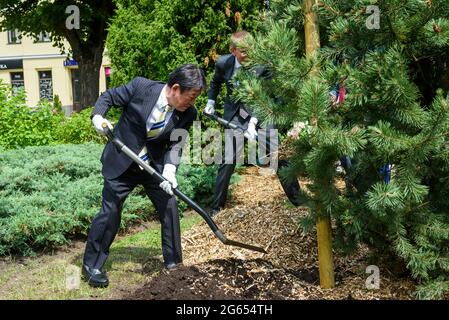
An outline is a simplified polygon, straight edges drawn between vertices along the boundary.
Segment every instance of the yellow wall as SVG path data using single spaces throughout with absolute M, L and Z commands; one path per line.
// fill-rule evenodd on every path
M 51 42 L 34 43 L 34 39 L 29 37 L 22 37 L 21 44 L 8 44 L 8 39 L 6 30 L 5 32 L 0 32 L 0 57 L 7 56 L 22 56 L 33 55 L 56 54 L 61 54 L 59 48 L 53 47 Z M 65 43 L 67 46 L 68 44 L 66 41 Z
M 63 64 L 64 58 L 51 58 L 47 59 L 43 59 L 23 60 L 23 69 L 25 82 L 25 86 L 27 94 L 27 104 L 33 106 L 37 105 L 39 98 L 39 84 L 38 71 L 45 71 L 52 70 L 53 95 L 58 95 L 63 105 L 67 105 L 72 104 L 72 98 L 71 91 L 72 87 L 70 83 L 70 75 L 67 68 L 64 68 Z
M 29 37 L 22 37 L 21 44 L 8 44 L 7 32 L 0 32 L 0 60 L 4 60 L 10 58 L 19 59 L 23 59 L 23 69 L 14 69 L 0 70 L 0 78 L 4 83 L 11 84 L 10 72 L 23 72 L 24 76 L 25 90 L 27 94 L 27 104 L 31 107 L 37 106 L 39 99 L 39 84 L 38 71 L 52 70 L 53 95 L 58 95 L 63 105 L 71 108 L 73 104 L 71 70 L 71 68 L 65 67 L 63 64 L 66 59 L 67 55 L 61 53 L 60 49 L 52 46 L 52 42 L 34 43 L 33 39 Z M 110 66 L 109 58 L 104 57 L 102 66 L 100 72 L 100 87 L 99 94 L 106 90 L 105 72 L 104 68 Z M 66 48 L 69 48 L 67 41 Z

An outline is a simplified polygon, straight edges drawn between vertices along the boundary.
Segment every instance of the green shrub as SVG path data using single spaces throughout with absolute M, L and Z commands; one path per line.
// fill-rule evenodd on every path
M 26 93 L 22 90 L 15 96 L 11 96 L 9 86 L 0 82 L 0 145 L 6 149 L 13 149 L 28 146 L 38 146 L 54 144 L 79 144 L 88 142 L 105 143 L 107 139 L 97 134 L 92 124 L 90 117 L 93 107 L 87 108 L 68 117 L 64 116 L 62 111 L 61 102 L 56 94 L 53 104 L 43 101 L 35 108 L 31 108 L 26 105 Z M 116 123 L 121 113 L 120 109 L 112 108 L 108 115 L 109 119 L 114 123 Z
M 100 158 L 102 146 L 93 143 L 82 145 L 65 145 L 38 147 L 31 147 L 5 152 L 0 155 L 0 255 L 15 252 L 26 254 L 32 252 L 33 248 L 51 247 L 67 243 L 70 236 L 77 234 L 86 234 L 93 216 L 98 212 L 101 201 L 102 182 Z M 122 219 L 122 228 L 134 221 L 148 218 L 153 209 L 148 201 L 141 195 L 133 193 L 125 204 Z
M 55 94 L 53 104 L 53 109 L 55 112 L 62 113 L 62 103 L 58 94 Z
M 26 96 L 23 90 L 14 96 L 10 95 L 10 91 L 8 86 L 0 82 L 0 145 L 7 149 L 11 149 L 33 145 L 37 146 L 51 144 L 54 140 L 53 132 L 64 115 L 56 112 L 51 104 L 47 102 L 42 102 L 35 108 L 31 108 L 26 105 Z
M 56 128 L 54 137 L 57 143 L 68 144 L 66 143 L 78 144 L 85 143 L 90 141 L 99 143 L 103 143 L 107 140 L 99 135 L 96 131 L 92 124 L 90 117 L 92 111 L 92 107 L 81 110 L 83 111 L 74 113 L 67 117 L 63 118 Z
M 212 197 L 212 191 L 214 187 L 217 170 L 217 166 L 213 165 L 212 166 L 192 165 L 181 165 L 178 170 L 177 177 L 179 187 L 186 195 L 195 200 L 201 205 L 205 205 L 209 203 Z M 182 210 L 186 209 L 187 205 L 178 201 L 179 205 Z
M 64 145 L 33 147 L 0 152 L 0 255 L 15 253 L 30 254 L 36 249 L 53 247 L 69 243 L 71 236 L 87 235 L 92 218 L 99 212 L 103 182 L 100 159 L 103 146 L 95 143 L 87 143 L 78 145 Z M 216 166 L 209 167 L 181 165 L 177 176 L 181 190 L 191 197 L 203 204 L 211 193 L 214 183 L 216 172 Z M 155 210 L 140 186 L 133 191 L 125 202 L 122 214 L 121 230 L 133 223 L 151 218 Z M 186 208 L 185 204 L 180 202 L 181 210 Z

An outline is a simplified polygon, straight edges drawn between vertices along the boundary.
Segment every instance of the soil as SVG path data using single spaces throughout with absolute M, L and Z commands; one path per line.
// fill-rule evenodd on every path
M 170 271 L 163 270 L 149 277 L 149 281 L 133 292 L 128 292 L 120 298 L 127 299 L 185 299 L 243 299 L 279 300 L 330 299 L 414 299 L 415 284 L 407 274 L 402 272 L 393 273 L 391 266 L 382 259 L 374 259 L 380 271 L 380 285 L 378 289 L 367 289 L 366 282 L 370 274 L 366 273 L 367 267 L 373 263 L 373 253 L 362 245 L 355 254 L 346 257 L 334 251 L 335 277 L 335 287 L 330 290 L 320 289 L 315 232 L 303 234 L 298 223 L 299 219 L 307 214 L 307 208 L 290 206 L 275 175 L 265 170 L 252 167 L 244 169 L 241 181 L 235 186 L 227 208 L 222 211 L 213 219 L 229 239 L 261 246 L 268 250 L 267 254 L 254 252 L 236 247 L 223 245 L 213 234 L 205 223 L 201 223 L 184 233 L 182 238 L 184 259 L 183 264 Z M 307 184 L 301 181 L 301 187 Z M 147 272 L 144 266 L 141 272 Z

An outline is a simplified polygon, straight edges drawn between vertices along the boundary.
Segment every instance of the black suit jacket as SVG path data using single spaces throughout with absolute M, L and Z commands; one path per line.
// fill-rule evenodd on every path
M 226 95 L 224 103 L 224 119 L 231 121 L 237 114 L 239 117 L 239 108 L 244 108 L 250 116 L 251 114 L 251 110 L 245 106 L 243 102 L 235 100 L 232 96 L 232 94 L 234 87 L 234 81 L 232 77 L 234 73 L 235 63 L 236 57 L 230 53 L 219 57 L 215 66 L 215 72 L 208 91 L 208 99 L 216 101 L 223 83 L 226 83 Z M 268 79 L 269 77 L 268 70 L 262 66 L 257 68 L 254 72 L 257 77 Z M 249 117 L 241 120 L 249 121 Z
M 161 171 L 164 164 L 171 163 L 178 167 L 183 144 L 186 140 L 180 138 L 176 141 L 170 141 L 170 135 L 173 130 L 182 128 L 187 131 L 197 116 L 197 111 L 193 105 L 184 112 L 174 111 L 168 123 L 161 134 L 152 140 L 148 140 L 146 126 L 147 120 L 151 113 L 165 84 L 161 82 L 154 81 L 141 77 L 137 77 L 125 85 L 110 89 L 103 93 L 98 99 L 93 110 L 92 115 L 99 114 L 105 117 L 111 106 L 115 106 L 123 108 L 121 116 L 114 128 L 114 134 L 120 139 L 135 153 L 139 153 L 146 143 L 151 160 L 158 171 Z M 132 162 L 130 158 L 120 151 L 109 141 L 105 147 L 101 159 L 103 165 L 102 174 L 109 179 L 113 179 L 119 176 L 128 169 Z
M 208 94 L 208 99 L 216 101 L 223 83 L 227 84 L 226 85 L 226 95 L 224 105 L 224 118 L 229 121 L 236 114 L 241 103 L 234 101 L 233 96 L 232 98 L 233 84 L 231 79 L 234 73 L 235 61 L 236 57 L 231 54 L 227 54 L 219 57 L 218 61 L 216 62 L 214 75 L 209 87 Z

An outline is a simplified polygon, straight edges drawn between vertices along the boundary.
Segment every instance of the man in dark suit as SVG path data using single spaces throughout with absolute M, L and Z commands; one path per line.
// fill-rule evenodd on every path
M 148 196 L 155 206 L 161 223 L 163 259 L 166 269 L 172 269 L 182 262 L 182 255 L 179 218 L 176 199 L 171 188 L 177 188 L 176 173 L 183 146 L 177 141 L 171 141 L 170 136 L 173 130 L 178 129 L 188 130 L 196 117 L 197 111 L 193 105 L 196 99 L 206 87 L 206 80 L 203 72 L 196 65 L 186 64 L 173 71 L 170 75 L 167 83 L 160 82 L 138 77 L 125 85 L 108 90 L 99 97 L 92 114 L 92 121 L 97 131 L 104 134 L 103 123 L 107 124 L 112 130 L 112 125 L 104 118 L 111 106 L 116 106 L 124 109 L 113 133 L 119 138 L 132 150 L 164 176 L 167 180 L 160 184 L 148 173 L 142 169 L 109 141 L 105 147 L 101 157 L 104 180 L 101 211 L 93 220 L 86 244 L 83 262 L 83 277 L 92 287 L 106 287 L 109 282 L 106 274 L 102 268 L 109 254 L 109 248 L 119 228 L 122 206 L 129 193 L 139 184 L 143 185 Z
M 208 102 L 204 110 L 205 113 L 212 114 L 215 112 L 215 102 L 220 92 L 222 84 L 225 83 L 227 88 L 224 104 L 224 119 L 246 129 L 244 133 L 238 131 L 234 131 L 234 151 L 232 164 L 226 161 L 219 166 L 215 187 L 215 190 L 210 212 L 212 216 L 216 214 L 225 206 L 231 177 L 235 169 L 237 156 L 241 154 L 243 150 L 243 144 L 237 142 L 243 140 L 242 134 L 249 139 L 255 140 L 258 134 L 257 131 L 258 119 L 254 117 L 241 101 L 236 101 L 232 96 L 233 88 L 239 84 L 235 82 L 234 77 L 239 68 L 241 68 L 247 57 L 246 51 L 242 49 L 242 44 L 246 37 L 251 37 L 247 31 L 242 30 L 232 34 L 231 39 L 231 54 L 228 54 L 220 56 L 215 66 L 215 72 L 208 93 Z M 299 184 L 296 180 L 292 182 L 286 182 L 282 179 L 280 179 L 281 184 L 290 201 L 297 206 L 301 204 L 298 196 L 300 188 Z M 277 174 L 280 168 L 288 165 L 288 161 L 279 161 Z M 255 76 L 264 77 L 263 69 L 260 69 Z M 267 125 L 267 130 L 271 127 Z M 270 137 L 267 132 L 266 137 Z

